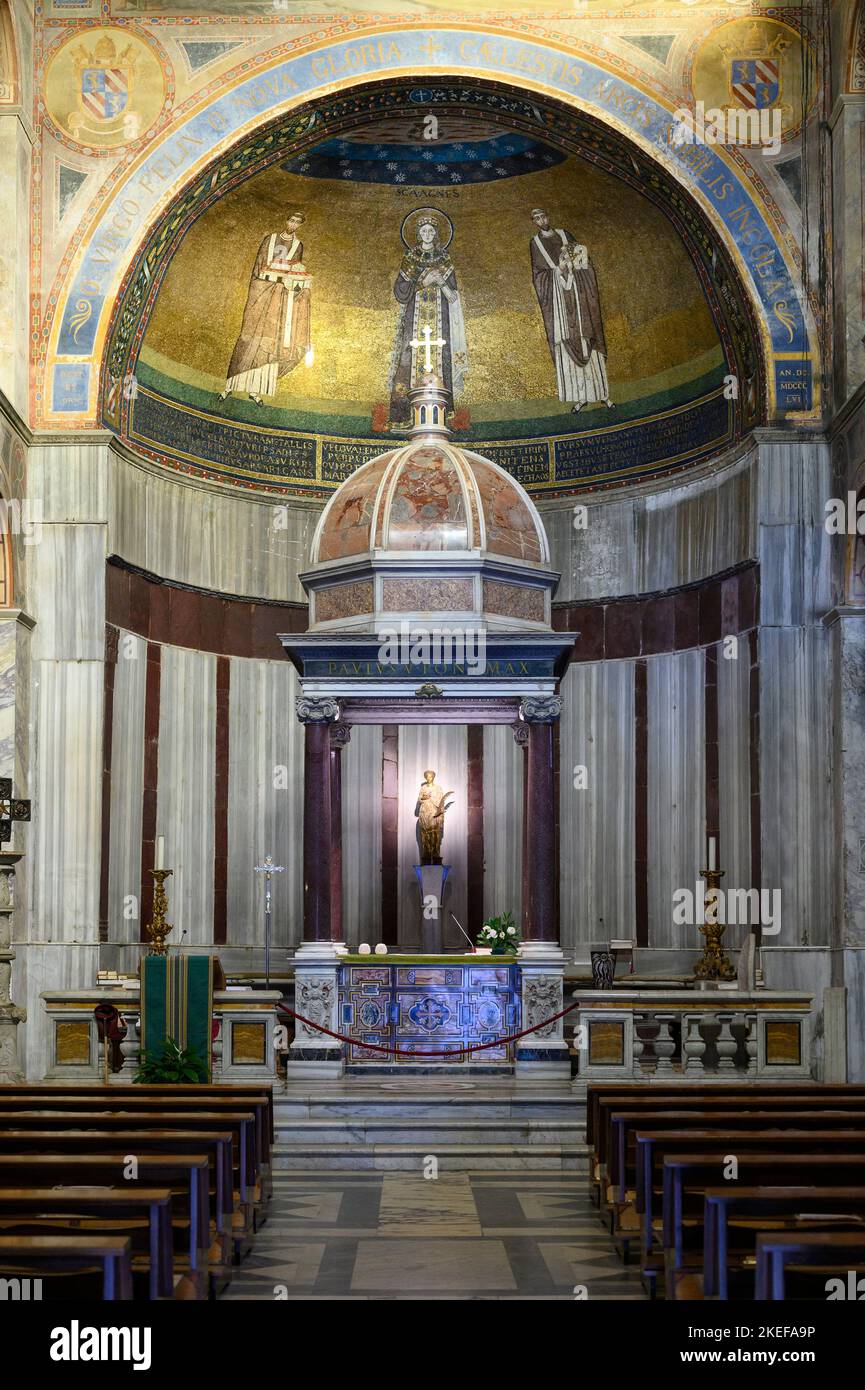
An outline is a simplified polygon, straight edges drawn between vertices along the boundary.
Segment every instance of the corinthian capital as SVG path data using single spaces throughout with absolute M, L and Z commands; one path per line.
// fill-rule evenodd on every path
M 340 716 L 340 710 L 339 703 L 331 697 L 312 697 L 301 695 L 296 698 L 296 712 L 298 720 L 303 724 L 316 723 L 326 723 L 331 724 L 337 722 Z
M 559 718 L 564 704 L 560 695 L 547 695 L 527 696 L 520 702 L 520 718 L 529 723 L 540 723 L 553 722 Z

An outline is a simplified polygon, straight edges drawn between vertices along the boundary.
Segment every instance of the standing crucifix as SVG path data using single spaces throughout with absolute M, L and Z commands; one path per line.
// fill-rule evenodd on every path
M 271 902 L 272 898 L 271 883 L 272 875 L 277 873 L 284 872 L 284 866 L 275 865 L 272 856 L 268 854 L 260 865 L 254 867 L 254 872 L 265 874 L 265 965 L 266 989 L 270 988 L 269 970 L 270 966 L 271 915 Z
M 432 329 L 428 323 L 420 331 L 421 337 L 410 340 L 410 346 L 414 349 L 424 348 L 424 366 L 426 371 L 430 371 L 433 365 L 430 349 L 444 347 L 445 339 L 441 337 L 432 339 Z

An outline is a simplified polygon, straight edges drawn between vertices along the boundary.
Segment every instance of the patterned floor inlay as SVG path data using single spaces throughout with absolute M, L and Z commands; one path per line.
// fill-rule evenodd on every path
M 585 1177 L 555 1173 L 446 1173 L 428 1181 L 411 1173 L 298 1173 L 276 1173 L 269 1217 L 224 1296 L 229 1299 L 558 1299 L 639 1299 L 644 1296 L 636 1270 L 622 1265 L 587 1195 Z
M 438 1179 L 429 1181 L 406 1174 L 394 1174 L 383 1177 L 379 1218 L 379 1234 L 385 1236 L 410 1237 L 482 1236 L 481 1226 L 467 1174 L 441 1174 Z M 430 1188 L 435 1188 L 435 1200 L 431 1201 Z

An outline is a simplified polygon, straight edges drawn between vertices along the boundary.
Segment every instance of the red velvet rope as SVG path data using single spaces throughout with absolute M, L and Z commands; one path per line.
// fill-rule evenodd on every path
M 434 1057 L 463 1055 L 504 1045 L 536 1032 L 563 1017 L 578 1007 L 578 1003 L 574 1003 L 531 1028 L 486 1043 L 449 1049 L 419 1052 L 414 1050 L 367 1043 L 330 1030 L 296 1013 L 284 1005 L 277 1005 L 279 1011 L 328 1036 L 356 1047 L 392 1055 L 401 1055 L 413 1057 Z

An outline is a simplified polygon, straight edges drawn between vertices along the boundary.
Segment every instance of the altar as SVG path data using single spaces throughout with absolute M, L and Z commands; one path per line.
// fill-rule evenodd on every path
M 352 1040 L 347 1044 L 346 1071 L 419 1071 L 444 1066 L 487 1075 L 512 1072 L 515 1043 L 507 1040 L 520 1029 L 520 970 L 514 956 L 444 955 L 395 955 L 383 959 L 347 954 L 339 966 L 340 1019 L 343 1032 Z

